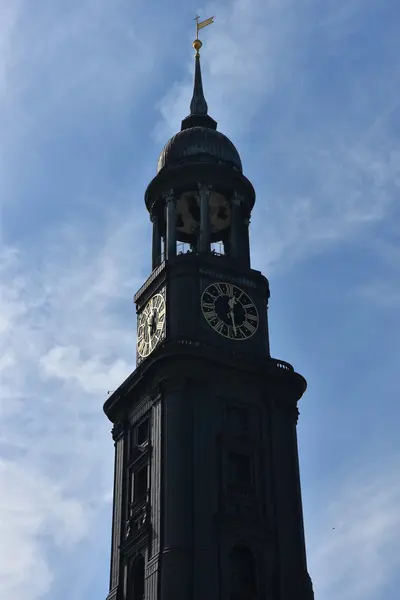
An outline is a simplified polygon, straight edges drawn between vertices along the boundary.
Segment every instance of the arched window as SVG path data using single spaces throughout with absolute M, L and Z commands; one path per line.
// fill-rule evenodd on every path
M 230 561 L 230 600 L 255 600 L 257 587 L 256 578 L 256 566 L 254 556 L 250 549 L 242 545 L 234 547 L 229 557 Z
M 127 600 L 144 600 L 145 582 L 145 563 L 143 555 L 140 554 L 135 560 L 130 570 L 130 574 L 128 582 L 128 589 Z

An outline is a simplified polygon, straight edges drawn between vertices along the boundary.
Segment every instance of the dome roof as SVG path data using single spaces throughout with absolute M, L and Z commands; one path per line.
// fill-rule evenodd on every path
M 231 166 L 242 172 L 242 163 L 238 152 L 232 142 L 223 134 L 214 129 L 201 126 L 194 126 L 183 130 L 172 137 L 167 143 L 161 153 L 158 161 L 157 172 L 166 167 L 173 167 L 178 165 L 199 162 L 223 163 Z

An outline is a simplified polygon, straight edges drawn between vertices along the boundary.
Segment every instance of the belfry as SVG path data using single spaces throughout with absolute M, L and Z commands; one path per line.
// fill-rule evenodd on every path
M 233 143 L 217 129 L 217 123 L 209 114 L 203 90 L 199 52 L 202 43 L 196 38 L 194 88 L 189 115 L 182 120 L 181 130 L 168 141 L 159 157 L 156 175 L 146 189 L 145 202 L 152 224 L 151 273 L 134 297 L 137 313 L 137 368 L 104 403 L 104 411 L 113 424 L 115 465 L 109 600 L 313 600 L 312 584 L 307 570 L 296 430 L 298 415 L 297 403 L 306 389 L 306 381 L 289 363 L 272 358 L 269 345 L 268 320 L 269 281 L 250 265 L 249 223 L 255 200 L 255 189 L 243 173 L 241 158 Z M 212 18 L 197 24 L 197 31 L 212 22 Z

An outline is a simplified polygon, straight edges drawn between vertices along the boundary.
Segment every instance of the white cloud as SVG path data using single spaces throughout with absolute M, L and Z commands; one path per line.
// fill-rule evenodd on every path
M 400 157 L 392 124 L 398 108 L 396 70 L 396 53 L 392 47 L 385 56 L 386 70 L 365 73 L 365 65 L 349 77 L 344 63 L 345 43 L 350 35 L 368 22 L 376 9 L 372 3 L 358 1 L 327 3 L 322 11 L 318 2 L 292 2 L 234 0 L 222 6 L 209 4 L 205 13 L 217 14 L 215 23 L 203 32 L 202 66 L 204 87 L 210 114 L 219 121 L 219 129 L 233 138 L 242 155 L 246 175 L 252 179 L 258 198 L 253 217 L 252 240 L 256 268 L 270 268 L 283 261 L 288 264 L 378 222 L 389 214 L 400 189 Z M 178 130 L 180 121 L 188 112 L 192 88 L 193 64 L 190 60 L 185 77 L 174 83 L 158 106 L 162 117 L 154 131 L 160 144 Z M 337 103 L 343 108 L 338 111 L 333 101 L 324 91 L 327 74 L 318 72 L 318 54 L 332 51 L 339 63 L 335 64 L 338 89 Z
M 108 368 L 99 357 L 83 360 L 79 348 L 75 346 L 63 347 L 58 346 L 50 349 L 49 352 L 40 358 L 40 365 L 43 370 L 44 376 L 52 377 L 71 382 L 75 380 L 83 392 L 90 394 L 100 394 L 104 396 L 105 390 L 112 391 L 122 382 L 133 368 L 133 365 L 128 365 L 125 361 L 116 359 Z
M 281 78 L 291 66 L 296 35 L 293 0 L 286 0 L 279 2 L 272 0 L 235 0 L 222 5 L 209 4 L 204 14 L 217 14 L 214 24 L 201 32 L 204 45 L 201 51 L 202 61 L 203 84 L 210 114 L 219 122 L 219 129 L 224 131 L 229 129 L 231 135 L 243 134 L 248 128 L 254 115 L 261 105 L 274 85 L 277 71 Z M 193 86 L 194 59 L 187 62 L 185 81 L 174 82 L 167 94 L 158 104 L 162 117 L 155 129 L 156 140 L 160 143 L 177 131 L 183 117 L 189 113 L 189 107 Z
M 34 600 L 50 589 L 55 559 L 87 533 L 92 517 L 109 498 L 113 470 L 112 463 L 113 455 L 108 433 L 111 427 L 101 410 L 108 391 L 116 388 L 135 367 L 135 310 L 132 297 L 139 285 L 137 259 L 140 263 L 147 231 L 133 213 L 119 225 L 117 216 L 109 213 L 97 244 L 85 246 L 85 222 L 80 230 L 61 232 L 46 242 L 46 262 L 37 264 L 26 252 L 4 251 L 0 281 L 4 322 L 0 339 L 2 418 L 0 445 L 4 457 L 2 486 L 8 490 L 0 509 L 6 529 L 1 533 L 2 544 L 10 549 L 7 561 L 3 561 L 2 595 L 24 600 Z M 49 551 L 53 543 L 57 548 L 56 552 Z
M 0 318 L 1 476 L 1 596 L 24 600 L 35 600 L 50 591 L 58 560 L 86 534 L 93 517 L 110 498 L 113 469 L 112 443 L 109 434 L 111 427 L 101 409 L 106 396 L 135 368 L 135 309 L 132 299 L 147 270 L 149 222 L 141 198 L 144 189 L 138 180 L 136 190 L 130 180 L 114 185 L 107 171 L 112 170 L 109 143 L 110 132 L 119 132 L 132 117 L 152 78 L 156 46 L 150 43 L 153 34 L 138 27 L 127 15 L 141 7 L 121 0 L 85 0 L 63 7 L 46 0 L 33 11 L 29 2 L 3 2 L 0 7 L 0 96 L 2 135 L 0 143 L 0 181 L 2 213 L 0 259 Z M 104 165 L 93 166 L 83 154 L 77 175 L 70 171 L 79 147 L 68 147 L 68 134 L 81 139 L 82 131 L 88 140 L 87 148 L 94 163 L 99 153 L 105 154 Z M 138 218 L 130 201 L 136 195 L 141 214 Z M 150 16 L 147 12 L 142 18 L 142 26 Z M 99 144 L 98 130 L 105 135 Z M 84 212 L 90 202 L 92 213 Z M 65 213 L 75 203 L 74 212 Z
M 304 189 L 300 193 L 295 189 L 286 190 L 282 185 L 282 194 L 276 193 L 267 198 L 267 207 L 257 206 L 254 220 L 254 250 L 256 255 L 263 256 L 261 263 L 264 269 L 267 263 L 270 268 L 278 263 L 282 266 L 282 260 L 287 264 L 319 250 L 336 241 L 354 236 L 357 230 L 380 222 L 392 212 L 399 187 L 400 162 L 398 154 L 393 148 L 395 141 L 386 131 L 380 131 L 363 149 L 357 144 L 347 147 L 343 144 L 311 149 L 309 159 L 304 159 L 302 155 L 298 160 L 302 175 L 312 180 L 308 195 L 303 197 Z M 379 139 L 385 143 L 385 153 L 375 146 Z M 264 238 L 259 235 L 261 227 L 267 230 L 267 234 Z
M 80 540 L 85 533 L 89 516 L 85 514 L 83 505 L 75 498 L 69 497 L 65 491 L 30 465 L 13 461 L 0 460 L 0 480 L 1 484 L 0 509 L 2 516 L 0 523 L 0 593 L 3 598 L 10 597 L 26 600 L 42 597 L 48 590 L 52 580 L 52 576 L 47 555 L 52 545 L 64 549 Z

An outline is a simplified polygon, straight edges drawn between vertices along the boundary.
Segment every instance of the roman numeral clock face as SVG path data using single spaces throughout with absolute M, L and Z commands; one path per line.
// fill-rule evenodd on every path
M 259 317 L 257 309 L 254 303 L 248 295 L 237 286 L 227 283 L 220 282 L 209 285 L 203 292 L 201 298 L 201 306 L 204 317 L 209 325 L 218 333 L 223 336 L 233 340 L 244 340 L 250 338 L 257 330 L 259 322 Z
M 140 358 L 146 358 L 154 350 L 157 345 L 165 336 L 165 329 L 166 309 L 164 295 L 163 293 L 157 293 L 150 299 L 143 310 L 138 317 L 137 342 L 137 351 Z

